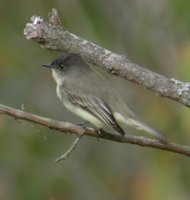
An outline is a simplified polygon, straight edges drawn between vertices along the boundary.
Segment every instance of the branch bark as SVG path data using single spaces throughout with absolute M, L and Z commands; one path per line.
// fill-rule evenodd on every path
M 154 140 L 142 137 L 132 136 L 128 135 L 124 136 L 113 134 L 105 132 L 101 133 L 101 134 L 95 130 L 87 127 L 85 128 L 71 123 L 58 121 L 53 119 L 48 118 L 36 115 L 20 110 L 16 109 L 0 104 L 0 114 L 7 115 L 12 117 L 16 119 L 24 120 L 37 124 L 48 127 L 48 128 L 60 131 L 64 133 L 73 133 L 80 136 L 83 135 L 100 138 L 122 143 L 128 143 L 137 145 L 142 146 L 150 147 L 163 150 L 185 155 L 189 157 L 190 157 L 190 147 L 173 143 L 163 144 L 156 140 Z
M 66 30 L 62 25 L 56 9 L 52 9 L 52 11 L 49 16 L 49 22 L 45 21 L 42 17 L 36 16 L 31 17 L 32 23 L 27 23 L 24 30 L 24 34 L 27 38 L 39 43 L 43 47 L 53 51 L 58 51 L 78 53 L 85 59 L 89 62 L 96 65 L 101 67 L 110 73 L 114 75 L 119 76 L 130 81 L 140 85 L 150 90 L 157 95 L 169 98 L 183 104 L 188 107 L 190 107 L 190 83 L 186 83 L 172 78 L 167 78 L 161 75 L 151 71 L 138 65 L 133 63 L 124 56 L 114 53 L 95 44 L 91 42 L 81 38 L 73 34 Z

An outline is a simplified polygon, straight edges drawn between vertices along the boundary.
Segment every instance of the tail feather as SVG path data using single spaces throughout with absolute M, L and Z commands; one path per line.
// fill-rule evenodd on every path
M 165 144 L 168 143 L 167 139 L 158 131 L 148 125 L 141 120 L 136 116 L 133 113 L 133 117 L 129 118 L 130 117 L 125 117 L 121 114 L 117 112 L 115 112 L 114 115 L 117 121 L 128 125 L 132 127 L 137 129 L 138 130 L 144 131 L 150 134 L 159 140 L 160 142 Z
M 126 123 L 131 126 L 139 130 L 145 131 L 146 132 L 150 134 L 159 140 L 160 142 L 165 144 L 168 143 L 168 142 L 165 136 L 160 133 L 160 132 L 155 129 L 151 127 L 145 123 L 141 121 L 134 119 L 129 118 L 129 119 L 126 120 Z

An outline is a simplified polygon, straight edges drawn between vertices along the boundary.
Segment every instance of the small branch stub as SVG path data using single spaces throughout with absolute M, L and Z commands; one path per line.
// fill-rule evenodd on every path
M 55 162 L 59 162 L 66 159 L 72 152 L 73 151 L 76 149 L 77 145 L 82 137 L 82 135 L 79 135 L 74 141 L 67 151 L 62 155 L 55 160 Z
M 49 21 L 50 25 L 51 25 L 55 28 L 63 26 L 62 25 L 62 24 L 57 11 L 54 7 L 52 10 L 53 11 L 49 13 Z

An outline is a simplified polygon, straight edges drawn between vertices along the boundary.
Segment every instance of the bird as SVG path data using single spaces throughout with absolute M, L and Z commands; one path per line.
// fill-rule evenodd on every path
M 143 121 L 141 118 L 130 109 L 121 96 L 113 87 L 110 82 L 106 79 L 99 73 L 94 70 L 79 54 L 75 53 L 65 53 L 65 54 L 51 62 L 50 64 L 43 64 L 42 66 L 52 69 L 52 75 L 57 85 L 56 90 L 57 95 L 65 107 L 76 115 L 80 117 L 84 120 L 89 122 L 93 125 L 99 129 L 111 128 L 123 136 L 126 135 L 123 127 L 128 126 L 132 127 L 138 130 L 144 131 L 160 141 L 162 143 L 167 143 L 166 137 Z

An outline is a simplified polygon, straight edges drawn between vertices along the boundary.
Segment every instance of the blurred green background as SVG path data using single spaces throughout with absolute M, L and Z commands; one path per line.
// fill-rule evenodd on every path
M 50 52 L 42 48 L 34 42 L 26 40 L 22 31 L 32 15 L 39 15 L 47 17 L 47 13 L 54 7 L 58 9 L 62 20 L 66 28 L 73 33 L 96 43 L 115 52 L 126 55 L 132 61 L 168 77 L 179 79 L 188 82 L 190 75 L 190 1 L 186 0 L 181 1 L 177 0 L 95 0 L 35 0 L 31 1 L 17 0 L 0 0 L 0 103 L 20 109 L 24 105 L 26 111 L 60 120 L 75 122 L 82 121 L 63 108 L 55 93 L 55 84 L 51 76 L 51 72 L 41 67 L 41 64 L 49 62 L 61 54 L 57 52 Z M 40 200 L 44 199 L 53 200 L 71 199 L 84 200 L 122 200 L 126 199 L 137 200 L 158 200 L 162 199 L 173 200 L 189 200 L 190 194 L 190 159 L 184 156 L 147 148 L 84 137 L 77 148 L 67 160 L 57 164 L 53 160 L 65 151 L 76 137 L 72 135 L 59 133 L 37 125 L 0 115 L 0 200 Z M 132 109 L 155 127 L 159 129 L 173 142 L 190 145 L 190 129 L 189 120 L 190 112 L 188 108 L 170 100 L 156 96 L 149 91 L 119 78 L 107 76 L 120 91 Z

